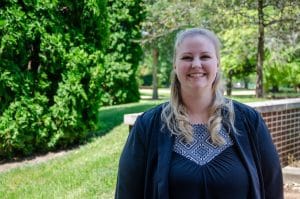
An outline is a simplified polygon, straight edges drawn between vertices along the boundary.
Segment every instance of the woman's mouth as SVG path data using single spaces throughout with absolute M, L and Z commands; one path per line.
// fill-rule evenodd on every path
M 202 77 L 206 76 L 206 73 L 192 73 L 187 75 L 190 77 Z

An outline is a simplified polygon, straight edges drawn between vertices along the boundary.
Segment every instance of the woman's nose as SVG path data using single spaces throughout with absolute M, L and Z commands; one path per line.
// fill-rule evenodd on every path
M 193 58 L 192 67 L 194 68 L 203 66 L 201 64 L 201 60 L 199 58 L 195 58 L 194 60 Z

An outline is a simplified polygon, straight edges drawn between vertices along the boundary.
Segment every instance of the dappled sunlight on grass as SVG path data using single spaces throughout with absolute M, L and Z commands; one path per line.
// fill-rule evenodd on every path
M 116 126 L 121 124 L 122 122 L 123 124 L 123 118 L 124 114 L 135 113 L 142 112 L 164 102 L 163 100 L 157 100 L 153 101 L 142 101 L 137 103 L 133 103 L 127 104 L 104 107 L 99 110 L 98 117 L 98 127 L 99 131 L 97 133 L 98 135 L 102 135 L 106 133 Z
M 265 98 L 256 98 L 255 96 L 249 95 L 241 95 L 237 96 L 231 96 L 227 98 L 229 98 L 243 103 L 252 102 L 264 101 L 268 100 Z
M 0 174 L 0 194 L 1 198 L 24 198 L 24 199 L 39 198 L 102 198 L 100 199 L 114 198 L 114 188 L 116 183 L 117 169 L 120 154 L 128 135 L 128 126 L 121 124 L 114 128 L 105 135 L 94 139 L 89 143 L 74 150 L 64 156 L 55 158 L 44 163 L 23 166 Z

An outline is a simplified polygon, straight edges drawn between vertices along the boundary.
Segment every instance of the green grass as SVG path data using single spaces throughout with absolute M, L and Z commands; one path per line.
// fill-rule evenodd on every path
M 117 169 L 119 157 L 128 134 L 128 126 L 123 124 L 123 115 L 127 113 L 142 112 L 164 101 L 144 101 L 142 102 L 102 108 L 99 112 L 99 125 L 101 129 L 100 133 L 102 137 L 97 137 L 87 144 L 69 152 L 65 155 L 46 162 L 34 165 L 28 165 L 5 172 L 0 173 L 0 198 L 20 198 L 24 199 L 45 198 L 101 198 L 106 199 L 114 197 L 114 189 L 116 181 Z
M 116 180 L 118 162 L 120 154 L 128 134 L 128 126 L 123 124 L 123 114 L 130 113 L 141 112 L 163 102 L 163 100 L 156 101 L 144 100 L 137 103 L 106 107 L 99 110 L 98 118 L 100 131 L 96 133 L 100 136 L 94 138 L 88 143 L 69 152 L 64 156 L 53 159 L 43 163 L 27 165 L 4 172 L 0 174 L 0 198 L 10 199 L 19 198 L 25 199 L 44 198 L 95 198 L 105 199 L 114 198 L 114 191 Z M 251 96 L 243 96 L 233 97 L 241 102 L 258 101 Z
M 122 124 L 115 127 L 106 135 L 96 139 L 90 143 L 78 148 L 63 156 L 47 162 L 35 165 L 21 167 L 4 173 L 0 174 L 0 194 L 1 198 L 29 198 L 27 199 L 39 198 L 113 198 L 116 179 L 117 166 L 120 153 L 128 134 L 128 126 Z
M 299 98 L 300 96 L 300 92 L 280 92 L 278 93 L 267 93 L 266 95 L 268 99 L 277 99 L 292 98 Z
M 248 95 L 244 95 L 242 96 L 234 96 L 228 97 L 228 98 L 241 102 L 245 103 L 252 102 L 265 101 L 268 99 L 264 98 L 255 98 L 254 96 Z
M 166 100 L 157 100 L 153 101 L 147 100 L 143 100 L 143 101 L 136 103 L 132 103 L 128 104 L 111 106 L 100 109 L 98 116 L 98 122 L 99 120 L 98 126 L 100 130 L 101 131 L 97 132 L 98 135 L 102 135 L 108 132 L 114 127 L 123 123 L 123 118 L 124 114 L 135 113 L 142 112 L 161 103 L 162 103 Z

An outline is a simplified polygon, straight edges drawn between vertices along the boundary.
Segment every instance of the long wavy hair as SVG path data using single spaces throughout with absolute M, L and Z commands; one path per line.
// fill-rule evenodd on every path
M 212 32 L 206 29 L 196 28 L 190 28 L 192 29 L 187 29 L 178 33 L 176 39 L 174 49 L 173 64 L 175 64 L 176 57 L 178 49 L 182 43 L 186 38 L 199 35 L 204 36 L 208 39 L 213 43 L 218 61 L 218 71 L 215 79 L 212 86 L 213 95 L 213 99 L 210 106 L 209 113 L 209 119 L 207 125 L 208 129 L 210 133 L 213 144 L 220 145 L 224 144 L 225 142 L 223 138 L 219 133 L 223 125 L 227 125 L 227 129 L 231 129 L 235 131 L 234 124 L 234 112 L 233 108 L 232 101 L 224 97 L 223 92 L 224 91 L 223 86 L 221 79 L 220 58 L 220 44 L 219 40 L 216 35 Z M 188 118 L 188 114 L 186 108 L 183 103 L 181 93 L 181 88 L 180 83 L 176 74 L 174 70 L 172 70 L 171 75 L 171 91 L 170 102 L 163 109 L 161 116 L 162 120 L 165 124 L 163 127 L 167 126 L 171 133 L 175 135 L 182 135 L 188 143 L 193 140 L 193 128 Z

